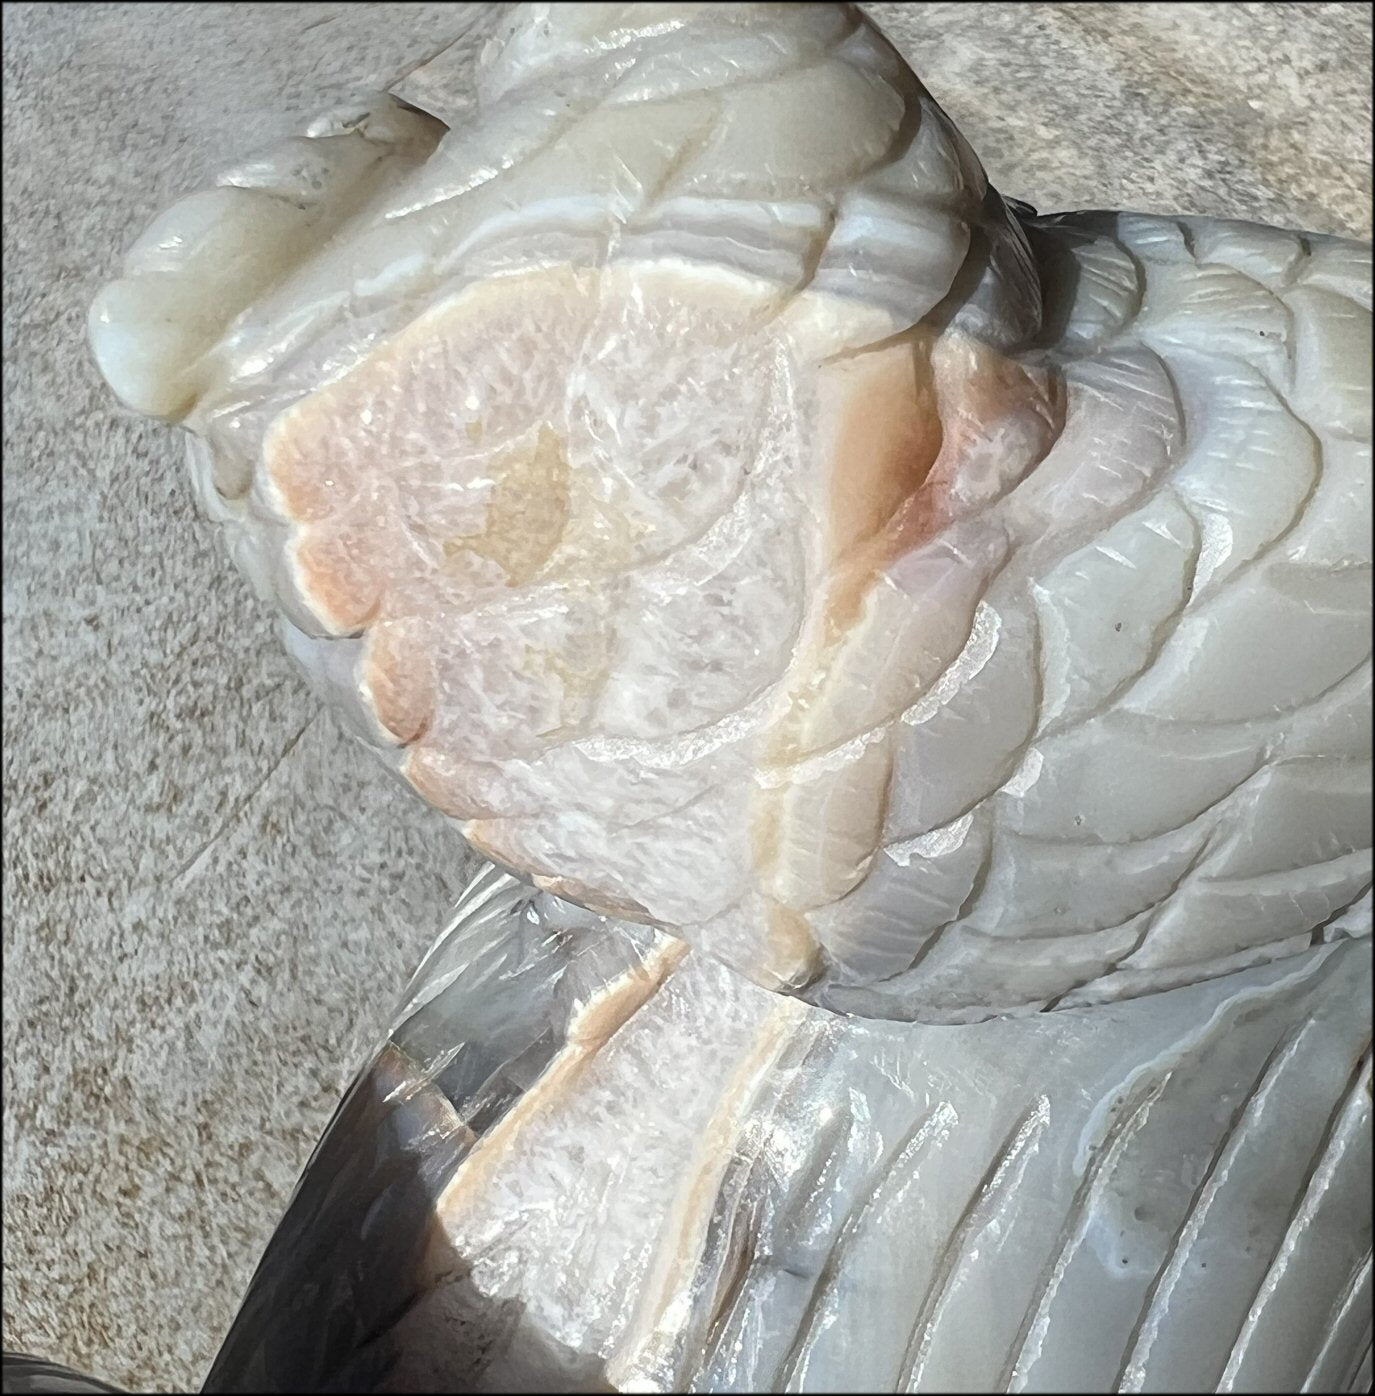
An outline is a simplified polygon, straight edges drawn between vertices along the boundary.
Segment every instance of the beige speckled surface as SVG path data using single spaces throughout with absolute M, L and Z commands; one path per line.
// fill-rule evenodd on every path
M 193 511 L 175 439 L 120 412 L 100 386 L 83 350 L 84 308 L 134 234 L 209 164 L 287 132 L 359 87 L 384 83 L 458 26 L 463 5 L 20 5 L 5 6 L 5 1054 L 5 1347 L 26 1347 L 142 1389 L 193 1386 L 203 1373 L 302 1162 L 462 872 L 459 846 L 439 820 L 408 799 L 321 715 L 279 649 L 270 618 L 231 571 Z M 979 150 L 998 185 L 1044 210 L 1091 205 L 1224 214 L 1369 237 L 1371 9 L 1364 5 L 884 5 L 872 7 Z

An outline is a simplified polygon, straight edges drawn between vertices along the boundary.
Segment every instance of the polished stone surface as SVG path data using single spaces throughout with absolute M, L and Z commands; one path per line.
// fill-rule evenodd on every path
M 201 1378 L 312 1143 L 462 874 L 462 853 L 440 820 L 395 786 L 322 715 L 280 651 L 271 618 L 221 556 L 209 528 L 195 519 L 175 441 L 118 409 L 98 381 L 82 343 L 85 308 L 133 235 L 210 164 L 286 133 L 358 88 L 387 82 L 458 27 L 462 5 L 185 5 L 8 6 L 5 17 L 5 803 L 5 1341 L 131 1385 L 189 1387 Z M 983 158 L 998 186 L 1044 210 L 1089 205 L 1228 215 L 1370 237 L 1370 10 L 1362 5 L 884 5 L 872 7 Z

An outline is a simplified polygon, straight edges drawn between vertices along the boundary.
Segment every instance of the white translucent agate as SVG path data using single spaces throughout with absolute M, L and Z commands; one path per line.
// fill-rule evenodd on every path
M 518 7 L 408 81 L 436 118 L 383 99 L 230 171 L 156 220 L 91 314 L 97 359 L 127 402 L 185 423 L 204 499 L 229 530 L 236 558 L 287 613 L 291 645 L 364 735 L 488 855 L 581 904 L 670 928 L 764 984 L 858 1013 L 948 1022 L 1126 997 L 1287 955 L 1317 937 L 1370 886 L 1369 252 L 1351 243 L 1220 221 L 1112 215 L 1014 216 L 897 53 L 853 9 L 747 5 Z
M 1210 981 L 1125 1002 L 955 1027 L 845 1018 L 762 989 L 662 933 L 596 918 L 489 871 L 476 880 L 412 984 L 388 1043 L 337 1115 L 268 1251 L 205 1389 L 456 1391 L 1363 1391 L 1369 1387 L 1371 1330 L 1371 980 L 1368 944 L 1348 940 Z
M 126 403 L 186 427 L 195 483 L 243 569 L 283 611 L 288 643 L 334 708 L 483 853 L 549 893 L 522 911 L 512 884 L 485 877 L 392 1038 L 316 1159 L 217 1370 L 219 1386 L 373 1379 L 412 1389 L 894 1389 L 1312 1389 L 1369 1379 L 1371 774 L 1370 249 L 1351 242 L 1227 221 L 1106 213 L 1041 216 L 1007 205 L 905 62 L 853 6 L 596 4 L 506 7 L 387 94 L 220 175 L 155 221 L 91 311 L 95 357 Z M 306 1353 L 273 1336 L 286 1314 L 328 1335 Z M 346 1285 L 314 1290 L 301 1256 Z

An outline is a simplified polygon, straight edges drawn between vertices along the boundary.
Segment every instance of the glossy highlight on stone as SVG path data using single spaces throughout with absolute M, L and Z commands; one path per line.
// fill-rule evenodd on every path
M 1351 1180 L 1368 1177 L 1370 848 L 1370 249 L 1235 221 L 1095 212 L 1041 216 L 1002 201 L 961 137 L 883 36 L 849 5 L 501 6 L 399 89 L 219 176 L 157 220 L 91 311 L 96 360 L 126 403 L 186 427 L 196 485 L 241 567 L 282 610 L 288 643 L 337 712 L 480 851 L 544 890 L 444 942 L 464 948 L 387 1046 L 312 1167 L 217 1371 L 225 1386 L 274 1378 L 271 1311 L 324 1325 L 290 1298 L 300 1251 L 415 1294 L 407 1315 L 313 1354 L 312 1382 L 376 1358 L 394 1383 L 461 1380 L 465 1389 L 839 1389 L 1178 1389 L 1358 1372 L 1371 1217 Z M 328 1239 L 299 1212 L 371 1130 L 417 1172 L 406 1257 L 378 1261 L 358 1228 L 376 1179 L 359 1176 Z M 1196 1162 L 1165 1186 L 1153 1134 Z M 1335 1225 L 1353 1251 L 1328 1265 L 1312 1239 Z M 1326 1140 L 1304 1168 L 1280 1140 Z M 518 895 L 480 876 L 478 903 Z M 483 995 L 509 1004 L 487 1030 Z

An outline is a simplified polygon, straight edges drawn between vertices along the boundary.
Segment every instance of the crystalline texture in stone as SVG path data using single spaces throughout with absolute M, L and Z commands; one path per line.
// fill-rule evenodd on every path
M 1355 243 L 1218 220 L 1093 213 L 1041 217 L 1006 204 L 905 62 L 855 8 L 828 4 L 494 6 L 488 20 L 387 95 L 227 172 L 158 219 L 91 312 L 96 358 L 127 403 L 188 427 L 194 478 L 241 566 L 283 610 L 288 643 L 339 713 L 482 852 L 552 894 L 454 933 L 316 1160 L 217 1371 L 220 1383 L 333 1380 L 359 1362 L 381 1381 L 674 1389 L 1129 1389 L 1351 1380 L 1369 1347 L 1369 1015 L 1363 1004 L 1370 922 L 1370 256 Z M 370 1281 L 302 1300 L 302 1254 Z M 330 1334 L 306 1353 L 269 1337 L 280 1313 Z M 384 1194 L 370 1139 L 391 1141 L 403 1181 Z M 480 878 L 477 900 L 516 895 Z

